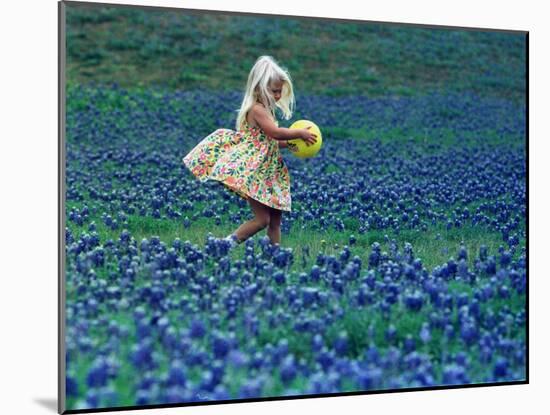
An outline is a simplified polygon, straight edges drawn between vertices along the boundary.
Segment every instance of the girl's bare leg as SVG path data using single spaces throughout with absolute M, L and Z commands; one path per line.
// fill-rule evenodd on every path
M 269 207 L 251 198 L 248 198 L 248 202 L 251 207 L 255 217 L 247 222 L 241 225 L 234 233 L 240 241 L 244 241 L 255 234 L 259 231 L 269 226 L 270 222 L 270 214 Z
M 282 211 L 274 208 L 270 208 L 270 220 L 267 232 L 268 236 L 270 239 L 272 244 L 280 244 L 281 236 L 281 231 Z

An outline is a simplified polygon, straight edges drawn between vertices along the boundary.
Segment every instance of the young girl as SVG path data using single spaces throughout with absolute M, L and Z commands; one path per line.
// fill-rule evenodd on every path
M 233 247 L 265 228 L 272 244 L 280 244 L 280 231 L 282 211 L 291 211 L 290 179 L 288 170 L 278 149 L 287 146 L 287 141 L 291 139 L 302 138 L 308 146 L 316 142 L 316 136 L 307 129 L 279 128 L 275 116 L 276 107 L 281 110 L 285 119 L 290 119 L 295 104 L 292 81 L 287 71 L 280 67 L 271 56 L 261 56 L 256 61 L 249 74 L 244 97 L 236 121 L 236 131 L 228 129 L 218 129 L 206 137 L 183 158 L 183 162 L 197 178 L 204 182 L 209 179 L 219 181 L 229 189 L 247 200 L 255 217 L 243 224 L 230 235 L 225 238 Z

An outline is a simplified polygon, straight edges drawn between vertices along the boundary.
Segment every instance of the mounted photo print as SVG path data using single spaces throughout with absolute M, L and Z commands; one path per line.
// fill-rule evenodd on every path
M 457 27 L 115 4 L 60 1 L 59 6 L 59 413 L 68 413 L 229 403 L 528 383 L 528 217 L 528 98 L 528 31 Z

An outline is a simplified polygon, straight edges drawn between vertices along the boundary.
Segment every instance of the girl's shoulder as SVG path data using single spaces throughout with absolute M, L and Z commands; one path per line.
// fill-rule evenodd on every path
M 255 116 L 259 113 L 257 112 L 262 111 L 263 106 L 259 103 L 254 103 L 247 112 L 245 118 L 246 121 L 250 124 L 255 124 Z
M 251 110 L 252 112 L 263 111 L 267 111 L 267 109 L 263 104 L 259 102 L 256 102 L 252 105 Z
M 259 102 L 255 102 L 252 106 L 249 111 L 249 113 L 253 116 L 254 116 L 260 113 L 268 115 L 275 123 L 276 121 L 274 115 L 269 109 L 265 107 L 265 105 Z
M 253 125 L 257 124 L 255 120 L 257 115 L 258 115 L 265 110 L 262 104 L 260 103 L 254 103 L 247 112 L 245 119 L 246 119 L 249 124 Z

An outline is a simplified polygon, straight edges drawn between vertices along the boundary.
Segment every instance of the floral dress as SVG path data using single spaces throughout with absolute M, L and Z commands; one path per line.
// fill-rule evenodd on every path
M 279 149 L 278 141 L 267 136 L 261 128 L 251 126 L 245 121 L 245 129 L 237 131 L 226 129 L 218 129 L 203 139 L 183 158 L 183 162 L 191 172 L 201 181 L 216 180 L 222 183 L 229 189 L 245 199 L 249 197 L 277 210 L 291 211 L 290 179 L 288 169 L 284 162 Z

